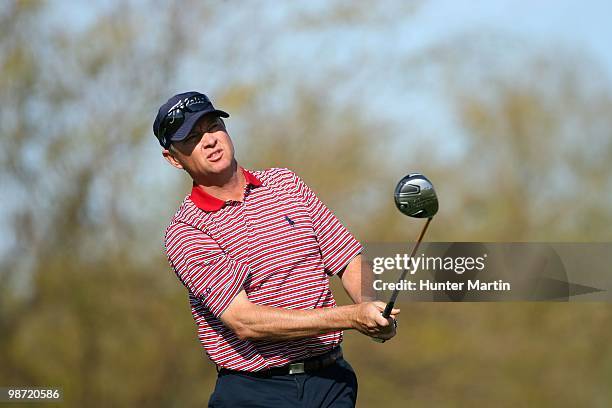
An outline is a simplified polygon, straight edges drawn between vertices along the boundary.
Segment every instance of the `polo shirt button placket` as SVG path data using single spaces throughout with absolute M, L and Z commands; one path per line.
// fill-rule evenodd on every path
M 251 225 L 249 221 L 248 213 L 246 204 L 246 200 L 248 195 L 248 187 L 245 191 L 244 198 L 241 204 L 242 205 L 243 215 L 244 220 L 247 232 L 247 259 L 251 259 L 251 250 L 250 246 L 251 238 L 253 237 L 253 233 Z

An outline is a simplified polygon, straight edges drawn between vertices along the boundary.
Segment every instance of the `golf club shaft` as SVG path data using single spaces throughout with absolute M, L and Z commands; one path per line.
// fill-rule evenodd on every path
M 396 288 L 393 292 L 391 298 L 387 304 L 383 313 L 383 317 L 388 318 L 391 314 L 392 308 L 393 310 L 394 305 L 399 293 L 399 289 Z M 422 229 L 417 241 L 414 247 L 410 256 L 410 260 L 414 257 L 418 249 L 426 231 L 433 217 L 428 218 L 426 223 Z M 399 283 L 404 279 L 408 271 L 407 269 L 404 269 L 398 280 Z

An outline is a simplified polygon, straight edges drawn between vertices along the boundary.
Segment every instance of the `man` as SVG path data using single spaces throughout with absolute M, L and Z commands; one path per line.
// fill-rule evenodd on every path
M 387 340 L 395 335 L 395 318 L 400 310 L 394 309 L 390 319 L 382 318 L 383 302 L 369 302 L 361 293 L 361 246 L 297 175 L 286 169 L 270 169 L 263 171 L 249 171 L 239 166 L 234 156 L 234 148 L 222 118 L 230 117 L 226 112 L 215 109 L 205 94 L 189 92 L 172 96 L 159 110 L 152 129 L 161 144 L 163 157 L 173 166 L 186 171 L 194 181 L 192 191 L 185 199 L 166 230 L 165 243 L 168 259 L 178 278 L 187 289 L 193 316 L 198 328 L 198 335 L 207 355 L 218 367 L 219 376 L 208 406 L 264 407 L 317 406 L 355 406 L 358 384 L 353 370 L 343 358 L 341 348 L 342 330 L 355 329 L 371 337 Z M 329 287 L 328 276 L 338 275 L 355 305 L 337 306 Z

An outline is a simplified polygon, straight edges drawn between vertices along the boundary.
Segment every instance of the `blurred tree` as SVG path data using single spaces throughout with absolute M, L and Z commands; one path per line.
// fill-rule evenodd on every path
M 194 332 L 183 292 L 167 290 L 175 284 L 164 265 L 158 229 L 155 248 L 140 254 L 149 225 L 134 215 L 133 207 L 143 208 L 137 169 L 148 161 L 140 152 L 150 142 L 151 105 L 163 98 L 158 84 L 167 82 L 177 68 L 172 62 L 185 52 L 186 30 L 167 31 L 161 35 L 143 35 L 140 8 L 130 4 L 100 14 L 93 23 L 80 31 L 69 25 L 58 27 L 44 2 L 4 2 L 1 9 L 0 68 L 0 124 L 3 146 L 0 158 L 2 189 L 7 193 L 3 202 L 8 240 L 3 243 L 0 293 L 0 384 L 55 385 L 64 388 L 66 404 L 73 406 L 194 405 L 207 395 L 194 393 L 206 378 L 201 371 L 201 353 L 185 333 Z M 178 19 L 178 5 L 166 5 L 157 17 L 170 25 Z M 178 317 L 168 310 L 169 304 L 186 313 Z M 178 395 L 168 394 L 167 389 L 177 390 Z
M 420 85 L 441 94 L 458 127 L 450 130 L 463 142 L 451 158 L 442 156 L 437 148 L 450 139 L 443 136 L 421 144 L 413 144 L 405 158 L 416 168 L 426 168 L 440 196 L 441 209 L 428 235 L 431 240 L 462 241 L 605 241 L 610 239 L 609 225 L 612 221 L 612 181 L 609 164 L 612 160 L 612 87 L 597 62 L 575 50 L 560 47 L 554 54 L 518 39 L 492 33 L 468 33 L 435 46 L 417 57 L 407 59 L 407 69 L 417 77 L 428 78 Z M 390 227 L 385 233 L 387 239 L 401 239 L 407 235 L 389 219 L 381 223 Z
M 3 203 L 8 234 L 2 248 L 0 280 L 0 384 L 53 385 L 64 388 L 66 403 L 71 406 L 200 405 L 207 397 L 215 376 L 197 343 L 186 296 L 169 269 L 161 251 L 163 227 L 180 196 L 170 194 L 184 187 L 165 186 L 169 202 L 158 199 L 160 187 L 150 190 L 150 146 L 156 146 L 150 130 L 154 108 L 175 89 L 176 79 L 185 67 L 187 49 L 199 38 L 213 38 L 221 34 L 213 23 L 206 29 L 202 24 L 216 20 L 223 12 L 197 2 L 175 4 L 157 3 L 145 20 L 137 3 L 97 9 L 95 19 L 81 27 L 63 23 L 65 9 L 52 4 L 13 1 L 1 6 L 0 71 L 0 127 L 3 140 L 0 182 L 4 191 L 10 191 Z M 296 105 L 277 113 L 261 110 L 248 117 L 264 126 L 254 126 L 248 132 L 262 141 L 244 145 L 253 151 L 251 165 L 296 165 L 309 179 L 323 177 L 322 173 L 307 171 L 317 155 L 326 159 L 325 170 L 338 206 L 344 192 L 354 190 L 359 180 L 341 183 L 342 170 L 358 161 L 362 163 L 358 171 L 364 176 L 372 159 L 363 148 L 368 126 L 350 115 L 350 107 L 326 106 L 326 113 L 334 122 L 324 116 L 317 96 L 296 87 Z M 251 88 L 258 93 L 262 83 L 227 84 L 224 96 L 231 107 L 240 97 L 242 90 Z M 230 49 L 208 65 L 222 67 L 237 55 Z M 288 149 L 275 151 L 280 130 L 288 133 L 284 139 Z M 326 146 L 327 156 L 317 148 L 302 156 L 305 145 Z M 163 216 L 151 221 L 161 203 L 166 203 Z M 241 12 L 241 18 L 250 19 L 249 12 Z M 249 37 L 241 33 L 236 42 Z M 318 122 L 326 127 L 319 131 Z
M 462 197 L 467 233 L 482 234 L 494 239 L 505 240 L 593 241 L 610 239 L 610 230 L 606 227 L 612 223 L 611 199 L 612 183 L 610 164 L 612 160 L 612 101 L 610 87 L 594 64 L 585 64 L 585 58 L 560 54 L 552 55 L 544 54 L 526 62 L 519 70 L 530 74 L 511 77 L 507 74 L 484 82 L 481 92 L 476 93 L 463 89 L 456 89 L 457 107 L 461 122 L 472 137 L 468 142 L 462 174 L 478 187 L 466 191 Z M 494 226 L 496 231 L 486 232 Z

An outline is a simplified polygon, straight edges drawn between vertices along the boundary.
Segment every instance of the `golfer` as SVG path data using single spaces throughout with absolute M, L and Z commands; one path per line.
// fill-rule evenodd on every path
M 387 340 L 395 335 L 395 318 L 400 310 L 394 309 L 390 319 L 382 318 L 385 303 L 372 301 L 361 294 L 361 245 L 323 204 L 306 184 L 290 170 L 277 168 L 254 172 L 243 168 L 236 162 L 234 147 L 223 120 L 229 116 L 226 112 L 215 109 L 207 96 L 196 91 L 174 95 L 160 107 L 152 128 L 161 145 L 163 157 L 173 166 L 186 171 L 193 181 L 193 187 L 170 222 L 165 235 L 165 245 L 168 259 L 178 278 L 186 288 L 199 339 L 207 355 L 217 366 L 218 376 L 215 389 L 209 400 L 209 407 L 353 407 L 356 401 L 357 383 L 354 371 L 342 355 L 341 344 L 344 330 L 355 329 L 371 337 Z M 337 306 L 330 289 L 329 277 L 338 275 L 355 305 Z

